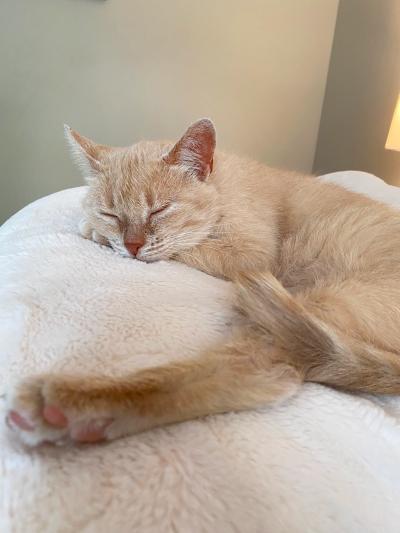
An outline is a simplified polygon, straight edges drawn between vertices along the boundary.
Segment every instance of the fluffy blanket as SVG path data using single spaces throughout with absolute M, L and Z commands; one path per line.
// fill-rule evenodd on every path
M 400 532 L 400 401 L 396 398 L 389 399 L 353 396 L 315 385 L 306 385 L 298 396 L 280 407 L 210 417 L 160 429 L 105 444 L 64 448 L 45 445 L 37 449 L 24 449 L 4 425 L 4 399 L 0 420 L 0 528 L 1 532 L 46 533 L 172 532 L 369 533 Z M 120 373 L 133 366 L 144 367 L 175 357 L 193 356 L 202 348 L 227 334 L 234 317 L 231 310 L 232 292 L 230 284 L 175 263 L 144 264 L 118 255 L 82 238 L 77 233 L 83 187 L 59 192 L 29 205 L 0 228 L 0 360 L 2 393 L 21 377 L 55 367 Z M 346 172 L 325 177 L 400 207 L 400 189 L 386 185 L 380 179 L 364 173 Z

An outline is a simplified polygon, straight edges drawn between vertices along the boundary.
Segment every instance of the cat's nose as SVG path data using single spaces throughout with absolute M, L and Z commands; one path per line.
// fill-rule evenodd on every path
M 144 244 L 144 240 L 137 240 L 135 241 L 131 241 L 129 242 L 127 241 L 124 243 L 127 250 L 134 256 L 136 256 L 143 245 Z

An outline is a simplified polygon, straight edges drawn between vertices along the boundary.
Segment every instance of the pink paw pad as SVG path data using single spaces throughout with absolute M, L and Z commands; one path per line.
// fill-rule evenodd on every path
M 67 418 L 61 410 L 54 406 L 49 405 L 45 406 L 42 412 L 42 415 L 46 422 L 51 425 L 59 428 L 63 428 L 67 426 L 68 422 Z
M 70 433 L 70 437 L 77 442 L 84 443 L 93 443 L 100 442 L 106 439 L 105 431 L 110 424 L 112 423 L 113 419 L 108 419 L 104 420 L 99 420 L 90 422 L 84 425 L 72 428 Z
M 34 427 L 35 426 L 20 414 L 16 411 L 12 410 L 8 413 L 7 420 L 8 424 L 10 425 L 14 425 L 21 429 L 25 431 L 33 431 Z

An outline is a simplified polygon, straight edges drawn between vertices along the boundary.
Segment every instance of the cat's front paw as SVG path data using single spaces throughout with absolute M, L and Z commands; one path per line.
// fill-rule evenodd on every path
M 7 424 L 17 435 L 23 443 L 33 446 L 47 441 L 54 442 L 63 442 L 67 436 L 64 421 L 60 419 L 59 424 L 48 424 L 44 415 L 43 417 L 46 404 L 43 392 L 45 385 L 45 379 L 39 377 L 26 380 L 11 388 L 7 396 L 7 411 L 6 420 Z
M 7 424 L 24 444 L 34 446 L 47 442 L 58 444 L 65 444 L 69 442 L 86 443 L 93 443 L 105 440 L 112 440 L 118 437 L 140 431 L 139 425 L 135 423 L 135 417 L 120 410 L 114 410 L 105 402 L 96 403 L 74 386 L 74 379 L 69 379 L 62 376 L 48 375 L 25 380 L 13 387 L 7 397 L 8 408 L 6 418 Z
M 99 244 L 104 245 L 109 245 L 109 241 L 95 230 L 90 222 L 86 218 L 82 218 L 79 224 L 79 231 L 82 237 L 86 239 L 91 240 Z

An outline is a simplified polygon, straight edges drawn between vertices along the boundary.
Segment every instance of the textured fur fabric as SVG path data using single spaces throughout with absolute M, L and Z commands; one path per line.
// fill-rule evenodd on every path
M 154 532 L 268 532 L 275 533 L 398 532 L 400 520 L 400 403 L 397 398 L 388 399 L 350 396 L 317 385 L 306 385 L 298 396 L 281 406 L 243 413 L 222 415 L 163 428 L 102 445 L 61 448 L 45 445 L 37 449 L 24 449 L 6 429 L 2 415 L 0 432 L 1 460 L 0 466 L 0 531 L 5 532 Z M 227 334 L 235 317 L 231 310 L 232 296 L 231 285 L 179 264 L 167 263 L 144 264 L 118 255 L 77 235 L 83 188 L 64 191 L 35 202 L 10 219 L 0 230 L 0 356 L 2 393 L 14 379 L 56 367 L 71 372 L 123 373 L 128 369 L 141 368 L 184 356 L 190 356 Z M 348 172 L 325 177 L 400 208 L 400 189 L 388 186 L 372 175 Z

